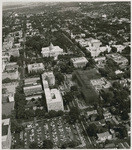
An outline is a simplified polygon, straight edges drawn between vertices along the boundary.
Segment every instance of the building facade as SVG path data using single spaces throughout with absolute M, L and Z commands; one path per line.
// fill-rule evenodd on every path
M 32 64 L 29 64 L 28 67 L 28 73 L 35 72 L 42 71 L 46 68 L 44 68 L 44 64 L 42 63 L 36 63 Z

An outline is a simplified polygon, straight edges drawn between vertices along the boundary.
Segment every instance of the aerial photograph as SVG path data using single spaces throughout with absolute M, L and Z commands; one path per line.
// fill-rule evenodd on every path
M 8 1 L 2 2 L 2 56 L 1 70 L 2 74 L 2 121 L 1 119 L 2 134 L 1 141 L 2 149 L 131 149 L 131 49 L 131 1 L 71 1 L 63 1 L 59 0 L 53 1 L 48 0 L 44 1 L 13 1 Z

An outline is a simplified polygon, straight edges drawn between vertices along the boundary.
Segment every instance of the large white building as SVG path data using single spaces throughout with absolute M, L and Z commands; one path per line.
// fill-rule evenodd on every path
M 112 50 L 111 49 L 109 46 L 97 47 L 97 44 L 96 46 L 92 46 L 86 47 L 87 51 L 89 51 L 90 52 L 92 57 L 98 57 L 101 52 L 103 52 L 107 51 L 108 53 Z
M 12 140 L 11 134 L 10 123 L 10 119 L 6 119 L 2 120 L 2 149 L 10 149 L 11 147 L 11 138 Z
M 42 80 L 47 80 L 49 84 L 49 85 L 53 86 L 51 85 L 55 85 L 55 77 L 53 73 L 54 72 L 46 72 L 42 74 Z
M 75 68 L 81 68 L 85 66 L 87 66 L 85 65 L 89 62 L 88 61 L 85 57 L 80 57 L 76 58 L 71 58 L 71 62 L 72 62 Z
M 36 63 L 32 64 L 29 64 L 28 67 L 28 73 L 35 72 L 42 71 L 46 68 L 44 68 L 44 64 L 42 63 Z
M 53 46 L 52 42 L 49 47 L 45 47 L 41 49 L 43 50 L 41 52 L 43 57 L 55 57 L 55 59 L 58 55 L 63 54 L 63 49 L 62 49 L 58 46 Z
M 44 89 L 45 93 L 46 100 L 48 111 L 54 110 L 57 111 L 62 110 L 63 111 L 64 110 L 63 101 L 60 91 L 56 89 L 51 89 L 51 90 L 48 88 L 46 88 Z

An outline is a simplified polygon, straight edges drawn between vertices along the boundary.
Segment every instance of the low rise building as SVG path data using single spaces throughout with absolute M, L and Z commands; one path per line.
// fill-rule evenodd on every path
M 111 50 L 112 49 L 108 46 L 100 47 L 95 46 L 97 47 L 93 46 L 88 46 L 90 47 L 86 47 L 87 51 L 89 51 L 90 52 L 92 57 L 98 57 L 101 52 L 105 52 L 105 51 L 109 53 Z
M 80 39 L 75 39 L 76 42 L 79 43 L 80 46 L 83 47 L 87 47 L 89 45 L 89 41 L 86 40 L 82 38 L 78 38 Z
M 32 64 L 29 64 L 28 67 L 28 73 L 42 71 L 44 71 L 45 67 L 44 69 L 44 64 L 42 63 L 36 63 Z
M 5 71 L 18 70 L 18 66 L 16 62 L 12 62 L 14 63 L 7 63 L 5 67 Z
M 91 111 L 87 111 L 87 115 L 89 116 L 93 114 L 97 114 L 97 110 L 93 110 Z
M 92 85 L 95 89 L 95 90 L 99 92 L 101 89 L 106 89 L 110 87 L 111 85 L 112 84 L 103 77 L 99 79 L 90 80 L 90 81 Z
M 122 50 L 127 46 L 121 45 L 113 45 L 111 46 L 117 48 L 117 52 L 120 52 L 121 54 Z
M 89 62 L 88 61 L 85 57 L 80 57 L 76 58 L 71 58 L 71 62 L 72 62 L 75 68 L 81 68 L 85 66 L 87 66 L 85 65 Z
M 32 78 L 25 78 L 24 83 L 26 85 L 30 84 L 37 83 L 39 82 L 40 84 L 40 77 L 34 77 Z
M 106 57 L 110 59 L 111 59 L 118 64 L 121 68 L 126 66 L 128 62 L 127 58 L 124 57 L 117 53 L 113 53 L 111 54 L 107 54 Z
M 112 136 L 108 131 L 103 133 L 99 133 L 97 134 L 98 140 L 98 142 L 105 142 L 107 140 L 111 140 L 112 138 Z
M 106 61 L 106 57 L 97 57 L 94 59 L 97 64 L 95 65 L 99 68 L 104 68 Z
M 10 120 L 9 118 L 7 119 L 2 120 L 2 149 L 10 149 L 11 147 L 11 139 L 12 141 L 11 133 Z
M 42 80 L 47 80 L 50 86 L 55 85 L 55 77 L 53 73 L 54 72 L 44 72 L 42 75 Z
M 116 75 L 124 73 L 124 72 L 120 70 L 116 70 L 115 73 Z
M 106 120 L 112 118 L 112 114 L 109 112 L 107 111 L 103 113 L 104 119 Z
M 9 53 L 8 53 L 4 51 L 4 53 L 2 50 L 2 73 L 5 69 L 6 64 L 10 61 L 10 57 Z
M 34 84 L 29 84 L 25 85 L 23 89 L 26 97 L 31 96 L 33 96 L 33 94 L 35 98 L 36 96 L 34 95 L 37 95 L 38 93 L 38 95 L 42 93 L 43 91 L 42 92 L 42 88 L 41 84 L 37 83 L 32 83 Z
M 8 52 L 10 56 L 19 57 L 20 56 L 19 49 L 18 47 L 15 47 L 11 48 Z
M 5 91 L 1 93 L 3 94 L 1 95 L 7 95 L 11 93 L 13 93 L 14 94 L 16 90 L 17 85 L 18 87 L 18 82 L 13 82 L 9 83 L 3 83 L 2 85 L 2 89 Z
M 35 94 L 30 96 L 26 96 L 26 100 L 29 101 L 33 99 L 35 99 L 42 98 L 42 94 L 41 93 L 39 94 Z
M 106 57 L 97 57 L 93 60 L 96 60 L 94 61 L 100 63 L 105 61 L 106 59 Z
M 18 80 L 19 78 L 19 74 L 18 70 L 12 70 L 8 71 L 4 71 L 2 74 L 2 80 L 8 78 L 12 80 Z
M 90 42 L 90 45 L 93 47 L 99 48 L 102 44 L 103 43 L 99 41 L 101 40 L 96 39 L 92 39 Z

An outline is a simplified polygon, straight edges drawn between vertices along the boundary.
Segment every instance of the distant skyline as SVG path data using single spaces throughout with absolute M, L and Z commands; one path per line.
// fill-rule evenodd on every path
M 86 1 L 90 2 L 94 2 L 93 1 L 97 2 L 101 2 L 106 1 L 107 3 L 107 1 L 111 2 L 124 1 L 122 2 L 128 1 L 132 1 L 130 0 L 3 0 L 1 1 L 5 3 L 6 2 L 10 3 L 15 2 L 88 2 Z

